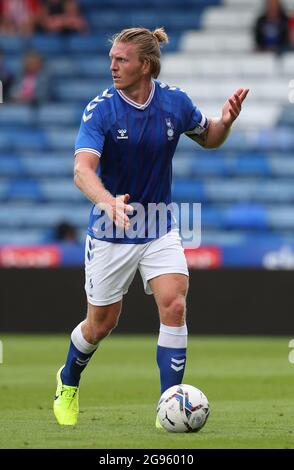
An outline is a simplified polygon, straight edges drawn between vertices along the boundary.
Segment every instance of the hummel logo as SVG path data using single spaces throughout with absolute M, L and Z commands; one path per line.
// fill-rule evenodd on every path
M 77 358 L 76 360 L 76 364 L 80 366 L 83 366 L 87 364 L 90 359 L 91 358 L 87 358 L 83 360 L 84 359 Z
M 128 139 L 128 135 L 126 135 L 127 133 L 127 129 L 118 129 L 118 131 L 117 131 L 119 135 L 118 134 L 117 139 Z
M 92 118 L 93 114 L 93 113 L 88 114 L 90 115 L 86 115 L 84 112 L 82 119 L 83 117 L 83 120 L 85 123 Z
M 185 358 L 183 359 L 178 360 L 174 358 L 171 358 L 171 368 L 175 370 L 177 372 L 184 369 L 185 363 Z M 178 364 L 179 365 L 178 367 L 174 364 Z

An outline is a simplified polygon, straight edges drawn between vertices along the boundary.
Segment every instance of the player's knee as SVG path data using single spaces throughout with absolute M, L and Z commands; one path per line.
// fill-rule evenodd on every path
M 93 342 L 96 343 L 98 342 L 109 335 L 116 326 L 117 326 L 118 320 L 111 320 L 113 321 L 109 321 L 106 323 L 95 325 L 92 329 L 92 336 L 94 340 Z
M 172 305 L 171 312 L 171 314 L 176 321 L 177 323 L 181 323 L 185 315 L 185 308 L 186 304 L 185 299 L 183 296 L 177 296 Z
M 164 324 L 165 321 L 170 324 L 171 323 L 175 325 L 182 325 L 185 318 L 185 314 L 186 304 L 185 297 L 181 295 L 178 295 L 171 300 L 167 303 L 165 305 L 161 311 L 161 316 Z
M 101 327 L 95 328 L 93 328 L 90 333 L 91 341 L 92 344 L 96 344 L 104 338 L 108 336 L 111 332 L 111 330 Z

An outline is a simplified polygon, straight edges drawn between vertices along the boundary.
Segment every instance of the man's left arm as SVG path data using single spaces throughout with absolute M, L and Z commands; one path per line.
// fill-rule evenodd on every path
M 216 148 L 222 145 L 228 136 L 230 132 L 231 127 L 233 123 L 239 115 L 242 108 L 242 104 L 246 97 L 249 91 L 249 89 L 240 88 L 226 101 L 223 107 L 222 112 L 222 116 L 219 118 L 210 118 L 208 121 L 208 126 L 207 130 L 200 135 L 189 134 L 187 133 L 186 135 L 196 142 L 202 146 L 206 148 Z

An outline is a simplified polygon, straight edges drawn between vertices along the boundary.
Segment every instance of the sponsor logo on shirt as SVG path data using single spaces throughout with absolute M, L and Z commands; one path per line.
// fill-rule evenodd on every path
M 127 130 L 128 129 L 118 129 L 117 132 L 118 132 L 117 139 L 128 139 Z

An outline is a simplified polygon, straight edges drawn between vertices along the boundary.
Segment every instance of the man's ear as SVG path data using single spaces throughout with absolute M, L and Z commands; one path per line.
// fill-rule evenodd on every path
M 146 75 L 148 75 L 150 72 L 151 65 L 149 60 L 148 59 L 144 59 L 143 64 L 143 73 Z

